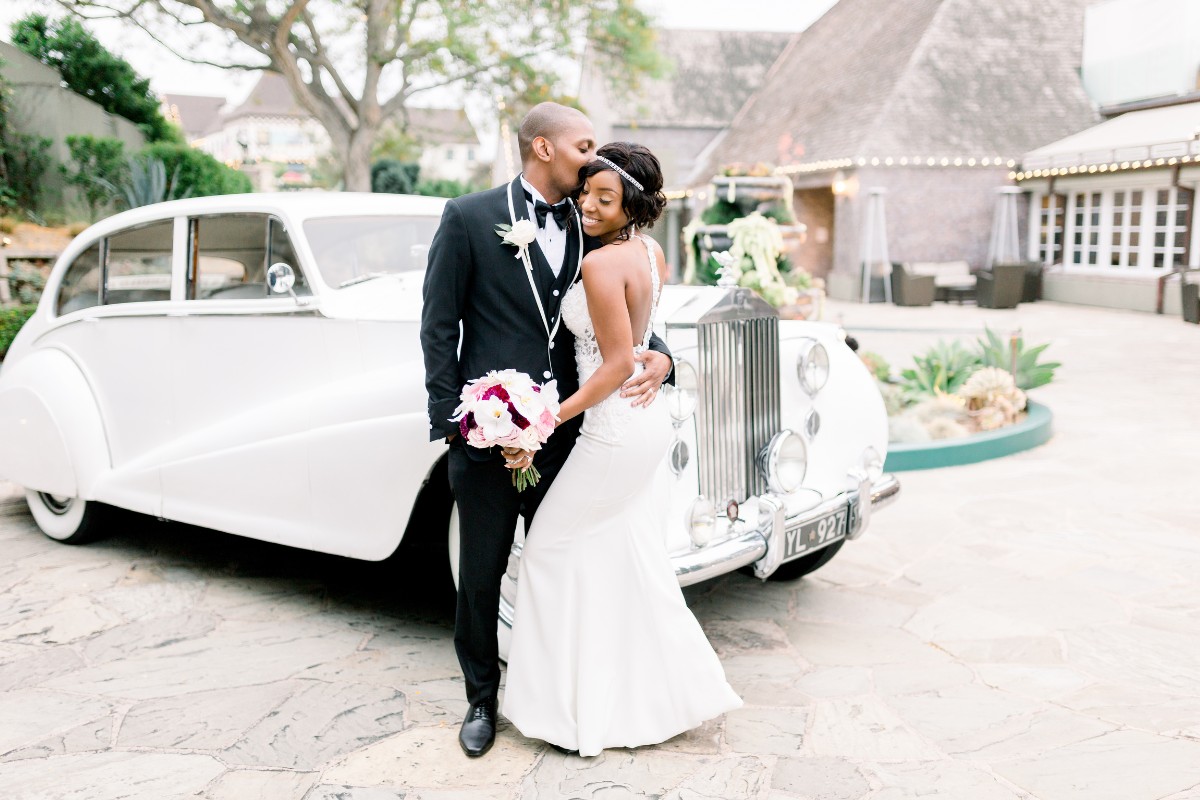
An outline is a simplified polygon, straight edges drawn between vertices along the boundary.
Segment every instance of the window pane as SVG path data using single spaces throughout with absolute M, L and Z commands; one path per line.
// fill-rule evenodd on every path
M 305 221 L 304 229 L 324 282 L 338 288 L 349 281 L 381 273 L 397 273 L 425 270 L 428 250 L 438 223 L 435 217 L 391 215 L 380 216 L 315 218 Z
M 173 220 L 167 220 L 121 232 L 109 237 L 105 274 L 104 303 L 109 304 L 170 300 Z
M 1125 193 L 1122 191 L 1116 191 L 1114 194 L 1114 206 L 1118 207 L 1122 207 L 1124 205 L 1124 201 Z
M 78 310 L 93 307 L 99 304 L 100 255 L 100 245 L 98 241 L 78 256 L 67 269 L 60 287 L 56 306 L 57 314 L 62 315 Z
M 195 253 L 196 260 L 188 296 L 193 299 L 261 299 L 274 296 L 268 290 L 265 278 L 267 265 L 279 262 L 289 263 L 297 275 L 293 289 L 297 295 L 312 294 L 281 222 L 263 214 L 231 214 L 191 219 L 189 252 Z

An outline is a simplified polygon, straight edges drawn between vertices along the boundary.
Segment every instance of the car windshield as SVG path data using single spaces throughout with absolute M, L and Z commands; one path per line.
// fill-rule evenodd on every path
M 383 276 L 423 270 L 426 266 L 428 249 L 439 220 L 433 216 L 379 215 L 313 218 L 304 222 L 304 230 L 318 267 L 326 283 L 339 288 Z

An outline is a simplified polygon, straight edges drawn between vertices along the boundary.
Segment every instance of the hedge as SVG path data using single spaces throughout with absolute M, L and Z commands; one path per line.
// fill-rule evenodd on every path
M 36 309 L 37 305 L 23 305 L 9 308 L 0 308 L 0 360 L 3 360 L 11 343 L 23 325 L 32 315 Z

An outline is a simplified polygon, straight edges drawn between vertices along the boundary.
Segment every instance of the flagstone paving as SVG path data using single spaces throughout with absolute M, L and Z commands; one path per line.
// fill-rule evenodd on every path
M 1200 534 L 1194 511 L 1200 428 L 1200 329 L 1173 318 L 1039 303 L 1004 312 L 945 305 L 922 309 L 830 303 L 826 315 L 897 365 L 935 340 L 976 336 L 985 322 L 1004 335 L 1019 326 L 1031 342 L 1053 341 L 1046 355 L 1065 362 L 1055 383 L 1034 393 L 1055 412 L 1055 437 L 1039 449 L 979 465 L 902 474 L 903 496 L 823 570 L 797 583 L 766 583 L 735 574 L 686 591 L 746 706 L 662 745 L 585 759 L 564 756 L 502 724 L 496 746 L 484 759 L 468 760 L 458 750 L 455 731 L 466 705 L 452 646 L 453 603 L 444 571 L 431 554 L 405 553 L 380 564 L 352 562 L 129 515 L 114 520 L 107 538 L 84 547 L 61 546 L 38 534 L 15 488 L 0 481 L 0 785 L 6 798 L 94 800 L 205 797 L 220 800 L 469 800 L 662 798 L 666 800 L 903 800 L 934 797 L 955 800 L 1200 800 Z

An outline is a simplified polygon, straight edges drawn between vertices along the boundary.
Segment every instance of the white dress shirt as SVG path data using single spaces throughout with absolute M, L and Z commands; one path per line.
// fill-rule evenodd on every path
M 566 231 L 560 227 L 556 218 L 552 214 L 547 214 L 544 227 L 538 227 L 537 241 L 556 278 L 561 271 L 566 253 Z M 539 200 L 546 202 L 544 198 L 537 189 L 525 179 L 523 174 L 520 179 L 524 189 L 532 199 L 527 201 L 527 207 L 528 217 L 536 223 L 535 202 Z

